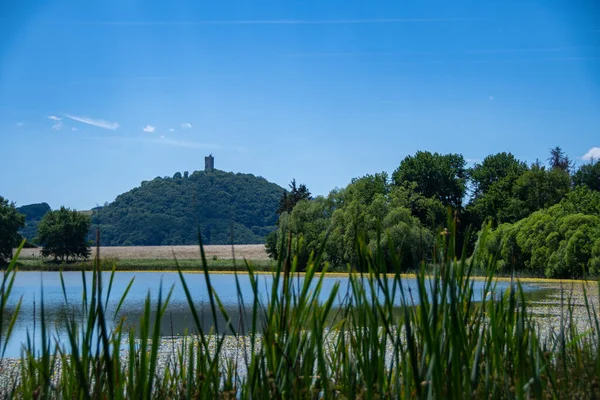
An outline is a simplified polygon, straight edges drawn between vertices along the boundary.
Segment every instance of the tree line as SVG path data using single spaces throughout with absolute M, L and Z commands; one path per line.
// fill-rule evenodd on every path
M 56 261 L 67 262 L 77 259 L 87 259 L 90 255 L 90 246 L 87 238 L 91 225 L 91 220 L 88 215 L 63 207 L 57 210 L 46 210 L 47 204 L 43 203 L 39 205 L 34 205 L 30 209 L 33 213 L 37 231 L 36 242 L 43 246 L 41 252 L 43 257 L 51 257 Z M 26 240 L 18 231 L 27 227 L 25 215 L 20 213 L 15 204 L 0 196 L 0 265 L 8 262 L 13 257 L 13 248 L 19 246 L 20 242 Z
M 600 161 L 593 160 L 576 168 L 571 160 L 559 146 L 550 150 L 548 158 L 544 161 L 537 160 L 530 164 L 517 159 L 513 154 L 504 152 L 491 155 L 469 167 L 462 154 L 443 154 L 420 151 L 403 159 L 391 176 L 384 172 L 353 179 L 347 187 L 333 190 L 326 196 L 311 198 L 299 196 L 293 206 L 279 207 L 278 230 L 267 237 L 266 246 L 270 255 L 276 259 L 279 247 L 286 241 L 302 262 L 324 245 L 324 259 L 335 267 L 345 268 L 347 264 L 354 266 L 356 240 L 362 240 L 374 249 L 379 245 L 386 259 L 400 254 L 404 269 L 416 268 L 421 261 L 431 261 L 435 242 L 443 239 L 442 233 L 448 226 L 449 211 L 456 227 L 457 250 L 466 249 L 470 256 L 484 227 L 490 238 L 485 256 L 498 256 L 505 269 L 524 270 L 531 274 L 552 277 L 572 277 L 600 273 Z M 284 204 L 294 197 L 287 193 L 280 201 Z M 290 193 L 294 193 L 294 181 Z
M 266 237 L 266 251 L 275 259 L 284 240 L 300 259 L 301 265 L 307 262 L 310 254 L 323 248 L 324 260 L 337 268 L 356 267 L 355 241 L 361 240 L 387 260 L 399 256 L 404 269 L 416 268 L 421 261 L 431 262 L 435 245 L 444 239 L 444 231 L 451 225 L 456 227 L 457 250 L 465 249 L 476 261 L 486 257 L 497 257 L 505 270 L 524 270 L 530 274 L 551 277 L 577 277 L 600 274 L 600 161 L 593 160 L 577 167 L 560 148 L 552 148 L 547 159 L 529 164 L 506 152 L 491 155 L 469 167 L 462 154 L 443 154 L 420 151 L 403 159 L 392 175 L 382 172 L 353 179 L 345 188 L 336 188 L 326 196 L 312 196 L 306 185 L 293 181 L 287 191 L 259 177 L 216 171 L 212 173 L 175 174 L 172 178 L 158 178 L 118 197 L 113 204 L 96 210 L 94 222 L 88 216 L 66 208 L 53 211 L 44 203 L 27 208 L 33 216 L 27 221 L 14 204 L 0 196 L 0 261 L 9 259 L 22 237 L 18 230 L 37 228 L 37 244 L 44 246 L 43 255 L 62 261 L 89 256 L 89 232 L 99 227 L 110 244 L 150 244 L 178 244 L 194 243 L 189 223 L 194 220 L 196 238 L 201 217 L 205 224 L 199 227 L 205 243 L 230 242 L 232 232 L 236 243 L 251 243 L 259 236 Z M 479 254 L 472 254 L 476 243 L 482 236 L 486 237 L 485 246 L 479 246 Z

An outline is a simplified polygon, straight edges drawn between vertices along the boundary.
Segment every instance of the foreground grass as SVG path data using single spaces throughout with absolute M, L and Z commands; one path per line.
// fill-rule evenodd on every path
M 285 253 L 286 245 L 281 244 L 281 258 L 274 267 L 273 282 L 268 301 L 262 302 L 252 262 L 245 263 L 255 295 L 244 299 L 236 276 L 239 308 L 252 311 L 251 323 L 246 326 L 230 319 L 211 285 L 208 262 L 204 256 L 202 266 L 214 322 L 222 315 L 229 333 L 248 344 L 241 359 L 230 357 L 225 348 L 225 335 L 214 336 L 204 331 L 194 304 L 194 288 L 188 287 L 180 270 L 181 282 L 187 297 L 197 331 L 172 348 L 175 362 L 165 367 L 159 363 L 160 325 L 171 293 L 169 289 L 161 290 L 154 310 L 149 296 L 145 303 L 143 316 L 136 331 L 124 332 L 124 319 L 117 320 L 115 329 L 106 328 L 128 294 L 122 292 L 116 309 L 106 309 L 115 272 L 106 283 L 98 272 L 101 263 L 96 261 L 90 293 L 84 291 L 81 307 L 84 320 L 72 319 L 66 323 L 69 336 L 68 345 L 57 345 L 44 315 L 43 298 L 40 305 L 42 349 L 26 343 L 16 384 L 1 387 L 4 397 L 31 398 L 144 398 L 304 398 L 487 398 L 594 398 L 600 396 L 598 381 L 600 370 L 600 322 L 594 306 L 586 302 L 589 330 L 581 331 L 569 321 L 570 299 L 563 300 L 566 315 L 552 331 L 543 330 L 530 314 L 523 290 L 517 282 L 504 292 L 495 291 L 495 259 L 485 260 L 484 301 L 473 303 L 473 265 L 454 258 L 453 237 L 441 242 L 436 253 L 437 266 L 430 276 L 424 267 L 416 275 L 418 290 L 405 292 L 399 259 L 385 260 L 382 251 L 370 252 L 360 238 L 356 239 L 357 269 L 360 273 L 347 273 L 350 290 L 342 294 L 336 285 L 324 302 L 318 300 L 327 266 L 320 273 L 321 262 L 318 254 L 309 261 L 302 285 L 298 287 L 291 280 L 298 266 L 294 256 Z M 3 276 L 0 300 L 0 317 L 4 314 L 16 272 L 14 261 Z M 15 312 L 9 321 L 1 321 L 0 350 L 4 346 L 14 324 Z M 332 305 L 337 296 L 343 297 L 342 305 L 334 309 Z M 390 264 L 396 273 L 384 275 Z M 402 302 L 401 313 L 396 305 L 398 299 Z M 586 285 L 580 285 L 586 299 Z

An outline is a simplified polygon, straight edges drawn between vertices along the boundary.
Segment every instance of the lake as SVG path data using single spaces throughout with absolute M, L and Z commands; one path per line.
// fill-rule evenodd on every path
M 28 333 L 32 336 L 35 328 L 34 341 L 39 348 L 40 342 L 40 302 L 43 286 L 44 307 L 47 319 L 52 325 L 52 330 L 60 342 L 64 343 L 66 335 L 64 329 L 67 316 L 81 309 L 83 289 L 82 276 L 80 272 L 63 272 L 67 299 L 66 303 L 58 272 L 18 272 L 11 296 L 12 307 L 22 297 L 21 310 L 5 355 L 7 357 L 18 357 Z M 136 325 L 141 317 L 146 297 L 149 292 L 153 302 L 157 301 L 161 282 L 164 295 L 173 287 L 171 299 L 161 326 L 161 334 L 165 336 L 180 335 L 194 331 L 192 318 L 184 291 L 177 272 L 116 272 L 106 314 L 112 318 L 120 297 L 133 277 L 134 282 L 118 316 L 126 318 L 129 325 Z M 248 275 L 240 274 L 239 280 L 247 310 L 239 310 L 234 274 L 210 274 L 211 283 L 236 327 L 243 318 L 247 327 L 251 317 L 252 291 Z M 191 292 L 203 325 L 206 330 L 214 326 L 207 293 L 204 274 L 196 273 L 184 273 L 185 279 Z M 324 279 L 321 300 L 325 300 L 331 291 L 335 283 L 340 282 L 337 305 L 348 290 L 348 278 L 333 276 Z M 260 300 L 266 301 L 273 279 L 270 275 L 258 275 Z M 405 290 L 411 289 L 416 298 L 417 284 L 415 279 L 403 279 Z M 480 301 L 484 282 L 475 281 L 475 301 Z M 109 273 L 103 273 L 104 292 L 108 288 Z M 509 282 L 499 282 L 497 288 L 503 290 L 508 287 Z M 91 285 L 92 275 L 90 271 L 86 275 L 88 290 Z M 294 286 L 302 284 L 303 277 L 293 279 Z M 217 322 L 220 327 L 224 327 L 224 319 Z M 531 291 L 534 287 L 524 286 L 524 290 Z

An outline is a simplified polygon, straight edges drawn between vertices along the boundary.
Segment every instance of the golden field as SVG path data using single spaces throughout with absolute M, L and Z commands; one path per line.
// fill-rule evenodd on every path
M 116 259 L 173 259 L 174 255 L 177 259 L 200 259 L 200 253 L 198 245 L 189 245 L 185 246 L 120 246 L 100 247 L 100 255 L 103 258 Z M 244 245 L 234 245 L 233 249 L 236 258 L 240 259 L 259 260 L 268 260 L 269 258 L 265 250 L 265 246 L 260 244 Z M 205 245 L 204 247 L 207 259 L 211 259 L 215 256 L 220 259 L 232 259 L 232 245 Z M 19 259 L 32 259 L 41 258 L 41 248 L 22 249 Z M 92 246 L 92 257 L 95 257 L 96 249 Z

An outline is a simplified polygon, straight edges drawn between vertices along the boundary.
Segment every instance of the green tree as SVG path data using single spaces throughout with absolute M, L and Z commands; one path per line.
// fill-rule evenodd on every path
M 290 191 L 284 191 L 278 206 L 277 213 L 281 215 L 284 212 L 291 213 L 296 204 L 302 200 L 308 200 L 312 199 L 310 191 L 307 188 L 305 184 L 300 184 L 298 187 L 294 178 L 289 185 Z
M 571 180 L 567 171 L 560 168 L 554 168 L 550 170 L 533 165 L 532 168 L 521 175 L 515 184 L 515 195 L 521 202 L 520 207 L 524 207 L 528 214 L 541 209 L 549 207 L 561 201 L 563 197 L 569 193 L 571 189 Z
M 572 178 L 574 186 L 585 186 L 592 190 L 600 192 L 600 160 L 595 161 L 593 160 L 590 162 L 580 166 L 578 170 L 574 173 Z
M 390 261 L 392 252 L 400 255 L 402 268 L 415 268 L 420 261 L 429 257 L 433 238 L 432 232 L 422 226 L 418 218 L 414 217 L 408 204 L 413 204 L 423 215 L 425 220 L 433 222 L 445 209 L 439 200 L 427 198 L 411 189 L 413 185 L 398 187 L 391 187 L 386 172 L 353 179 L 346 188 L 332 190 L 327 197 L 319 196 L 311 200 L 300 200 L 290 213 L 284 211 L 280 216 L 278 232 L 269 235 L 266 246 L 268 253 L 275 258 L 283 242 L 288 243 L 293 255 L 298 257 L 300 268 L 304 267 L 311 253 L 316 253 L 324 246 L 323 260 L 336 268 L 357 268 L 356 240 L 362 240 L 365 245 L 376 251 L 380 249 L 385 260 Z M 381 246 L 376 245 L 379 237 L 381 241 Z
M 16 208 L 14 203 L 10 203 L 0 195 L 0 262 L 4 262 L 12 258 L 12 251 L 15 246 L 17 246 L 21 238 L 18 232 L 19 229 L 25 227 L 25 216 L 19 213 Z
M 418 151 L 414 156 L 408 156 L 402 160 L 399 167 L 394 172 L 392 176 L 393 184 L 397 186 L 401 186 L 406 182 L 415 182 L 417 191 L 426 197 L 434 197 L 440 200 L 444 206 L 449 206 L 456 210 L 462 210 L 462 202 L 466 193 L 467 176 L 466 163 L 462 155 L 458 154 L 442 154 Z
M 550 149 L 550 156 L 548 159 L 551 169 L 559 169 L 565 172 L 570 173 L 573 167 L 573 163 L 570 159 L 558 145 L 557 147 Z
M 470 181 L 473 186 L 473 197 L 477 199 L 485 195 L 493 185 L 505 179 L 515 180 L 528 169 L 527 164 L 517 159 L 510 153 L 503 152 L 487 156 L 482 163 L 478 163 L 469 170 Z
M 520 201 L 515 196 L 515 187 L 517 180 L 529 169 L 525 163 L 517 159 L 510 153 L 503 152 L 488 156 L 479 164 L 470 169 L 469 173 L 473 190 L 473 195 L 466 209 L 465 217 L 468 224 L 480 228 L 486 219 L 491 219 L 493 223 L 513 222 L 527 215 L 522 210 Z
M 491 235 L 487 245 L 488 254 L 494 254 L 500 257 L 500 266 L 527 270 L 534 274 L 544 275 L 550 278 L 571 278 L 585 276 L 589 273 L 596 274 L 600 273 L 600 211 L 600 193 L 591 191 L 583 186 L 565 196 L 557 205 L 537 211 L 513 224 L 501 224 Z
M 396 186 L 392 188 L 389 196 L 392 208 L 404 207 L 410 210 L 413 216 L 419 219 L 422 225 L 435 230 L 440 226 L 444 225 L 447 221 L 447 209 L 438 198 L 432 197 L 426 197 L 417 191 L 415 182 L 406 182 L 401 186 Z
M 279 259 L 278 258 L 279 252 L 279 237 L 278 230 L 276 230 L 271 232 L 266 236 L 265 247 L 266 252 L 269 257 L 275 260 Z
M 287 225 L 287 230 L 293 234 L 292 250 L 299 258 L 300 265 L 305 267 L 311 253 L 318 253 L 320 247 L 325 241 L 326 235 L 330 224 L 332 212 L 331 204 L 324 196 L 319 196 L 312 200 L 302 200 L 295 206 L 284 225 Z M 324 258 L 327 259 L 327 254 Z
M 88 259 L 90 253 L 90 247 L 86 240 L 91 224 L 90 218 L 86 215 L 62 206 L 59 210 L 48 212 L 42 219 L 38 227 L 39 240 L 43 247 L 42 254 L 45 257 L 52 256 L 55 260 L 68 261 L 71 259 L 79 257 Z
M 584 186 L 579 186 L 565 196 L 561 201 L 561 208 L 565 214 L 572 214 L 579 213 L 600 216 L 600 192 L 592 190 Z

